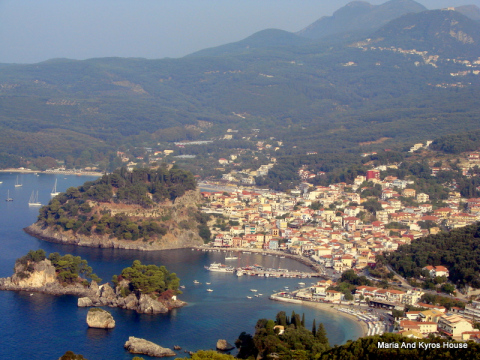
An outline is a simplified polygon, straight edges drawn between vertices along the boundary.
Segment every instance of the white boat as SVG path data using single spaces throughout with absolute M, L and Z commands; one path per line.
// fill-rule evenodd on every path
M 51 196 L 55 196 L 57 195 L 61 193 L 59 192 L 57 192 L 57 179 L 55 179 L 55 183 L 51 193 Z
M 18 175 L 16 179 L 15 187 L 20 187 L 23 185 L 19 182 Z
M 38 190 L 35 194 L 35 191 L 32 191 L 32 193 L 28 203 L 29 206 L 39 206 L 43 205 L 38 201 Z
M 196 280 L 194 280 L 193 283 L 196 284 L 200 284 L 200 282 Z
M 255 289 L 250 289 L 251 292 L 257 292 L 257 290 Z
M 210 282 L 206 282 L 207 286 L 208 285 L 212 284 Z
M 238 259 L 238 256 L 236 256 L 231 253 L 229 255 L 228 253 L 225 257 L 225 260 L 233 260 Z
M 205 291 L 209 292 L 213 292 L 213 290 L 212 289 L 208 289 Z
M 7 190 L 7 198 L 4 200 L 11 202 L 9 201 L 13 201 L 13 197 L 12 199 L 9 194 L 9 190 Z
M 252 299 L 252 297 L 251 296 L 247 296 L 248 299 Z
M 235 268 L 219 263 L 217 263 L 213 262 L 215 263 L 210 264 L 210 266 L 205 266 L 205 269 L 215 272 L 222 272 L 233 273 L 235 270 Z

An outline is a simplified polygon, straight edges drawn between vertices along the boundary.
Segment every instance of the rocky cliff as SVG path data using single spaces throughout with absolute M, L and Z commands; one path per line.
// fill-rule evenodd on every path
M 149 295 L 132 293 L 124 297 L 121 292 L 121 287 L 125 287 L 124 283 L 114 289 L 107 283 L 99 286 L 94 280 L 88 287 L 79 282 L 78 283 L 66 285 L 61 283 L 56 276 L 55 269 L 50 260 L 46 259 L 37 263 L 32 263 L 22 264 L 17 262 L 15 266 L 15 272 L 11 277 L 5 278 L 0 278 L 0 290 L 26 291 L 31 292 L 39 292 L 57 295 L 74 295 L 79 297 L 78 303 L 78 307 L 101 306 L 118 307 L 148 314 L 165 313 L 172 309 L 186 304 L 175 297 L 168 300 L 159 300 Z
M 199 211 L 197 206 L 201 201 L 200 193 L 194 189 L 186 192 L 182 197 L 176 198 L 174 202 L 166 201 L 149 209 L 145 209 L 138 205 L 117 204 L 112 202 L 101 202 L 89 201 L 91 208 L 89 216 L 99 218 L 103 214 L 108 213 L 112 216 L 122 214 L 135 223 L 139 223 L 144 220 L 157 222 L 165 231 L 165 235 L 148 238 L 139 238 L 135 240 L 117 238 L 111 233 L 100 234 L 94 225 L 90 234 L 84 234 L 79 231 L 67 230 L 57 225 L 47 226 L 44 221 L 40 221 L 27 227 L 23 230 L 33 236 L 46 241 L 90 247 L 109 248 L 117 248 L 150 251 L 157 250 L 183 248 L 202 245 L 204 240 L 199 236 L 196 215 Z
M 124 346 L 130 353 L 137 354 L 144 354 L 149 356 L 158 357 L 170 356 L 174 356 L 177 354 L 168 348 L 164 348 L 152 342 L 148 341 L 144 339 L 138 338 L 131 336 Z

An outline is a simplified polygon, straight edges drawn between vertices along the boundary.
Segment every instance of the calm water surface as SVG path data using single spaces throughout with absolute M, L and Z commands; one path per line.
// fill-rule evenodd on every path
M 225 253 L 193 251 L 188 249 L 150 252 L 110 249 L 84 248 L 43 242 L 26 234 L 21 230 L 35 221 L 38 213 L 38 208 L 28 207 L 28 201 L 32 192 L 38 190 L 40 203 L 45 204 L 50 200 L 50 194 L 56 178 L 58 191 L 64 191 L 71 186 L 77 186 L 95 178 L 44 174 L 19 174 L 18 179 L 24 186 L 15 188 L 16 174 L 0 173 L 0 240 L 0 277 L 12 276 L 15 260 L 24 255 L 30 250 L 43 249 L 47 252 L 71 253 L 86 259 L 103 281 L 108 281 L 136 259 L 148 264 L 165 265 L 171 272 L 176 272 L 185 288 L 180 298 L 189 305 L 163 315 L 140 315 L 132 311 L 110 308 L 106 308 L 115 317 L 116 327 L 110 330 L 89 329 L 86 324 L 87 308 L 77 308 L 77 297 L 69 296 L 59 297 L 35 293 L 0 291 L 0 340 L 0 359 L 57 359 L 68 350 L 83 354 L 88 360 L 117 359 L 131 359 L 135 356 L 122 349 L 129 336 L 141 337 L 168 348 L 178 345 L 187 350 L 214 349 L 217 340 L 221 338 L 233 343 L 241 332 L 253 333 L 256 320 L 263 318 L 274 318 L 278 311 L 305 313 L 307 328 L 311 328 L 312 321 L 324 322 L 331 344 L 341 344 L 350 339 L 356 339 L 362 334 L 358 323 L 333 314 L 305 306 L 268 301 L 268 295 L 287 286 L 293 289 L 302 281 L 308 283 L 314 280 L 261 278 L 209 272 L 203 267 L 215 261 L 238 266 L 258 264 L 268 267 L 310 271 L 307 267 L 292 260 L 254 254 L 241 254 L 238 260 L 224 261 Z M 249 289 L 256 289 L 264 296 L 247 299 L 254 294 Z M 7 189 L 14 201 L 6 203 Z M 186 355 L 182 350 L 177 353 L 182 357 Z M 202 284 L 194 285 L 193 280 L 197 280 Z M 212 288 L 214 292 L 207 292 L 206 288 Z

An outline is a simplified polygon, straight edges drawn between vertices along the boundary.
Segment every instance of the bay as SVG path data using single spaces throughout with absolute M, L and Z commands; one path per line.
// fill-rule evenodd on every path
M 179 298 L 189 304 L 185 307 L 174 310 L 167 314 L 145 315 L 121 309 L 106 308 L 116 319 L 116 328 L 109 330 L 89 329 L 86 324 L 87 308 L 77 308 L 77 297 L 69 296 L 58 297 L 44 294 L 4 291 L 0 291 L 0 338 L 2 342 L 0 349 L 0 358 L 19 359 L 57 359 L 68 350 L 83 354 L 88 360 L 115 359 L 132 359 L 133 355 L 122 349 L 129 336 L 141 337 L 169 348 L 178 345 L 187 350 L 214 349 L 217 339 L 225 339 L 232 344 L 241 332 L 253 333 L 256 321 L 261 318 L 274 318 L 279 311 L 305 313 L 306 327 L 310 330 L 313 320 L 324 323 L 331 344 L 341 344 L 361 336 L 361 329 L 356 322 L 332 313 L 306 306 L 275 302 L 268 299 L 269 294 L 286 286 L 295 289 L 300 281 L 310 284 L 315 279 L 281 279 L 246 276 L 240 277 L 225 273 L 208 272 L 203 267 L 215 261 L 237 266 L 258 264 L 267 267 L 309 271 L 306 266 L 290 259 L 258 254 L 240 254 L 239 260 L 225 260 L 225 253 L 194 251 L 187 249 L 148 252 L 114 249 L 85 248 L 44 242 L 26 234 L 22 229 L 35 221 L 38 214 L 38 207 L 28 207 L 28 200 L 33 191 L 39 191 L 39 202 L 45 204 L 51 199 L 50 194 L 56 178 L 58 191 L 65 191 L 68 187 L 80 185 L 93 177 L 68 176 L 48 174 L 18 174 L 0 173 L 0 240 L 0 277 L 11 276 L 15 260 L 31 250 L 44 249 L 47 253 L 58 252 L 63 255 L 68 253 L 85 258 L 105 283 L 137 259 L 147 264 L 165 265 L 167 269 L 177 274 L 185 288 Z M 9 189 L 13 202 L 4 202 Z M 14 187 L 17 176 L 23 187 Z M 177 353 L 179 357 L 187 356 L 182 350 Z M 195 286 L 194 279 L 201 283 Z M 257 289 L 255 294 L 249 289 Z M 214 291 L 206 292 L 207 287 Z M 261 293 L 259 297 L 252 296 Z

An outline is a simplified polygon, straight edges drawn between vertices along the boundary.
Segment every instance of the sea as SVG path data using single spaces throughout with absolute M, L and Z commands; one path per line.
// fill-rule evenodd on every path
M 238 260 L 225 260 L 226 252 L 207 252 L 187 249 L 147 252 L 117 249 L 101 249 L 51 243 L 40 240 L 26 234 L 22 229 L 35 222 L 38 215 L 39 207 L 29 207 L 28 202 L 33 193 L 38 192 L 38 201 L 47 205 L 56 179 L 58 191 L 63 191 L 72 186 L 77 186 L 96 178 L 84 176 L 45 174 L 0 173 L 0 273 L 0 277 L 12 276 L 15 260 L 31 250 L 43 249 L 48 253 L 72 254 L 86 259 L 97 275 L 107 281 L 137 260 L 147 264 L 165 265 L 168 270 L 177 274 L 185 288 L 179 298 L 189 304 L 166 314 L 148 315 L 115 308 L 104 308 L 114 316 L 116 328 L 108 330 L 87 328 L 86 319 L 88 308 L 77 308 L 77 298 L 73 296 L 56 296 L 38 293 L 5 291 L 0 291 L 0 359 L 57 359 L 69 350 L 81 355 L 90 360 L 119 359 L 131 359 L 135 356 L 125 351 L 124 345 L 130 336 L 142 338 L 172 349 L 176 344 L 183 349 L 176 352 L 178 357 L 188 357 L 187 351 L 214 349 L 218 339 L 224 339 L 233 344 L 242 331 L 253 335 L 256 321 L 261 318 L 274 319 L 278 311 L 285 311 L 289 317 L 292 313 L 305 314 L 306 326 L 310 330 L 313 320 L 324 325 L 331 344 L 342 344 L 350 339 L 354 340 L 361 336 L 361 328 L 357 322 L 334 313 L 308 306 L 278 302 L 269 300 L 268 295 L 286 288 L 295 289 L 304 281 L 308 287 L 316 278 L 299 279 L 291 278 L 269 278 L 250 276 L 238 277 L 230 273 L 208 272 L 204 267 L 214 262 L 226 263 L 236 267 L 256 264 L 267 267 L 293 270 L 310 271 L 308 267 L 288 258 L 240 253 Z M 7 192 L 14 201 L 6 202 Z M 17 180 L 21 187 L 14 187 Z M 151 357 L 141 355 L 145 360 Z

